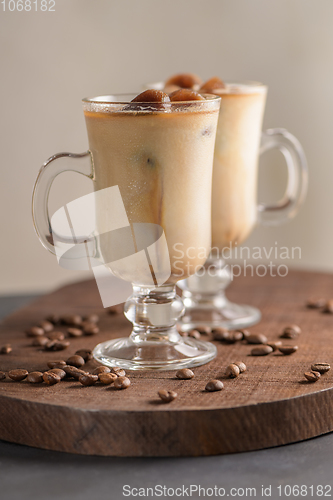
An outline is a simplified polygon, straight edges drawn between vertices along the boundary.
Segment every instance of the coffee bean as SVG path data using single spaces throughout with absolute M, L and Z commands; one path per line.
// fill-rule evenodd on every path
M 78 379 L 80 383 L 84 386 L 91 386 L 95 384 L 98 380 L 98 376 L 93 374 L 85 373 L 87 374 L 84 374 L 80 375 L 79 379 Z
M 54 324 L 54 325 L 60 322 L 60 317 L 58 315 L 54 314 L 49 314 L 51 315 L 48 315 L 45 319 L 50 322 Z
M 188 332 L 186 331 L 179 330 L 178 332 L 180 336 L 184 337 L 188 337 Z
M 46 320 L 42 320 L 37 326 L 43 329 L 45 333 L 50 332 L 54 329 L 54 327 L 53 323 Z
M 62 323 L 63 323 L 70 326 L 80 326 L 82 322 L 82 317 L 79 315 L 66 315 L 61 318 Z
M 291 346 L 283 345 L 278 348 L 281 353 L 285 355 L 289 355 L 294 353 L 298 350 L 298 346 Z
M 199 331 L 195 329 L 193 329 L 187 332 L 189 337 L 199 340 L 201 336 Z
M 274 352 L 278 350 L 278 349 L 282 344 L 282 342 L 280 341 L 277 341 L 273 342 L 268 342 L 267 345 L 271 347 L 272 347 L 272 348 Z
M 223 383 L 219 380 L 217 380 L 213 379 L 208 382 L 205 387 L 205 390 L 209 392 L 220 391 L 222 390 L 224 386 Z
M 281 333 L 281 338 L 287 338 L 292 339 L 297 337 L 301 332 L 301 330 L 299 326 L 297 325 L 292 325 L 285 327 L 282 334 Z
M 240 371 L 239 367 L 235 364 L 231 364 L 227 367 L 226 372 L 226 376 L 230 378 L 235 378 L 239 376 L 240 372 Z
M 37 326 L 33 326 L 35 327 L 32 327 L 27 330 L 26 331 L 26 335 L 29 337 L 33 337 L 44 336 L 44 330 L 41 328 Z
M 63 360 L 52 360 L 47 362 L 47 366 L 51 369 L 56 368 L 63 368 L 61 367 L 66 366 L 66 362 Z
M 123 376 L 119 376 L 114 382 L 114 387 L 119 390 L 125 389 L 129 387 L 131 383 L 129 379 L 127 377 Z
M 50 340 L 57 340 L 61 341 L 64 340 L 65 336 L 63 332 L 58 331 L 55 331 L 48 333 L 47 336 Z
M 265 335 L 261 334 L 250 334 L 246 339 L 246 341 L 250 344 L 267 344 L 267 338 Z
M 90 324 L 85 324 L 83 327 L 83 331 L 85 335 L 96 335 L 100 331 L 98 327 L 95 323 L 88 323 Z
M 160 390 L 159 389 L 158 394 L 161 400 L 165 403 L 169 403 L 176 399 L 178 395 L 177 394 L 176 392 L 168 390 Z
M 111 372 L 116 374 L 119 377 L 125 377 L 126 375 L 125 369 L 124 371 L 123 369 L 116 367 L 112 368 L 111 367 Z
M 38 371 L 33 371 L 35 372 L 30 372 L 27 376 L 27 382 L 34 384 L 41 383 L 43 382 L 43 373 Z
M 205 335 L 206 335 L 210 334 L 211 330 L 211 328 L 207 326 L 201 325 L 203 326 L 198 326 L 195 328 L 200 334 Z
M 83 318 L 85 322 L 92 323 L 98 323 L 99 319 L 99 316 L 96 314 L 91 314 L 89 315 L 88 315 Z
M 98 374 L 98 377 L 101 383 L 102 383 L 105 385 L 109 385 L 111 384 L 118 378 L 116 374 L 112 373 L 103 373 L 103 372 Z
M 15 381 L 20 381 L 24 380 L 27 376 L 28 375 L 28 371 L 23 369 L 13 369 L 15 370 L 10 370 L 8 374 L 9 378 L 10 378 Z
M 47 385 L 54 385 L 60 382 L 61 380 L 60 376 L 55 373 L 51 371 L 46 371 L 48 372 L 44 372 L 43 377 L 44 383 L 45 381 Z
M 243 339 L 245 340 L 251 335 L 249 331 L 245 329 L 239 329 L 235 331 L 242 333 L 243 335 Z
M 92 353 L 92 351 L 88 349 L 80 349 L 76 351 L 75 354 L 81 356 L 85 361 L 86 362 L 93 358 Z
M 273 348 L 271 346 L 265 345 L 261 345 L 263 346 L 256 347 L 251 350 L 251 355 L 254 356 L 264 356 L 270 354 L 272 351 L 273 353 Z
M 214 340 L 219 341 L 224 341 L 229 335 L 229 331 L 225 328 L 221 327 L 217 327 L 212 330 L 213 338 Z
M 72 355 L 74 356 L 71 356 L 67 359 L 66 364 L 69 365 L 74 366 L 78 368 L 82 367 L 85 363 L 85 361 L 81 356 L 77 355 Z
M 49 370 L 49 374 L 51 372 L 56 374 L 56 375 L 60 377 L 61 380 L 65 378 L 67 374 L 66 373 L 63 369 L 59 368 L 51 368 L 53 369 Z
M 247 368 L 244 362 L 240 361 L 236 361 L 232 363 L 237 366 L 238 366 L 239 370 L 240 374 L 241 373 L 245 372 Z
M 228 336 L 227 334 L 224 340 L 227 343 L 232 344 L 237 342 L 243 339 L 243 335 L 241 332 L 237 331 L 232 331 L 234 332 L 229 332 Z
M 326 313 L 333 314 L 333 300 L 328 300 L 330 301 L 327 301 L 324 307 L 323 312 Z
M 60 351 L 65 349 L 70 346 L 70 342 L 65 340 L 60 341 L 56 340 L 50 340 L 45 344 L 44 349 L 50 351 Z
M 185 368 L 183 369 L 181 369 L 176 372 L 176 377 L 180 379 L 186 380 L 191 379 L 194 377 L 194 374 L 192 370 Z
M 81 337 L 83 335 L 83 331 L 81 329 L 77 328 L 68 328 L 67 331 L 70 337 Z
M 321 374 L 319 372 L 315 371 L 310 371 L 312 372 L 308 372 L 304 373 L 305 378 L 310 382 L 316 382 L 321 376 Z
M 107 313 L 111 315 L 114 315 L 119 314 L 123 312 L 123 305 L 119 304 L 119 305 L 112 306 L 107 308 Z
M 0 348 L 0 354 L 10 354 L 12 352 L 12 348 L 10 344 L 6 344 Z
M 311 365 L 311 370 L 318 372 L 321 374 L 323 374 L 329 371 L 330 369 L 330 364 L 328 363 L 315 363 Z
M 1 371 L 0 372 L 0 380 L 4 380 L 6 377 L 5 372 Z
M 307 307 L 313 309 L 319 309 L 325 306 L 326 302 L 325 299 L 321 298 L 312 298 L 308 300 L 306 304 Z
M 49 338 L 42 336 L 38 337 L 35 337 L 32 342 L 32 346 L 38 347 L 39 346 L 43 347 L 44 346 L 49 342 Z
M 66 365 L 61 368 L 63 370 L 64 370 L 68 377 L 71 377 L 76 379 L 77 380 L 78 380 L 80 376 L 87 373 L 85 371 L 70 365 Z
M 95 368 L 92 373 L 95 375 L 98 375 L 102 373 L 110 373 L 111 371 L 112 370 L 108 367 L 104 366 L 100 366 L 96 368 Z M 116 373 L 115 375 L 117 376 Z

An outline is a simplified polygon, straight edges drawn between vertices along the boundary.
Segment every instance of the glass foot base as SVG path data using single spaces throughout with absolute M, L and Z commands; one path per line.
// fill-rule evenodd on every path
M 223 327 L 232 330 L 251 326 L 257 323 L 261 320 L 261 313 L 257 308 L 246 305 L 241 305 L 225 300 L 223 306 L 216 307 L 210 306 L 205 307 L 204 305 L 196 304 L 193 308 L 186 305 L 186 298 L 184 301 L 186 307 L 186 311 L 180 323 L 182 330 L 187 331 L 200 326 L 207 326 L 212 328 Z
M 197 340 L 181 336 L 179 342 L 150 342 L 148 341 L 135 343 L 129 338 L 121 338 L 104 342 L 97 345 L 93 351 L 93 355 L 96 360 L 105 365 L 111 367 L 118 367 L 130 370 L 172 370 L 199 366 L 204 364 L 213 359 L 217 354 L 216 348 L 212 343 Z

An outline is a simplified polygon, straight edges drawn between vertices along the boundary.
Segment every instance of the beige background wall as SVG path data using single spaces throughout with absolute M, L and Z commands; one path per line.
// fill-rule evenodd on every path
M 42 248 L 33 231 L 30 212 L 30 200 L 33 183 L 40 166 L 49 156 L 60 151 L 81 152 L 88 148 L 80 98 L 101 93 L 136 91 L 142 82 L 160 80 L 176 72 L 193 71 L 206 78 L 216 74 L 227 80 L 254 79 L 268 83 L 269 90 L 264 127 L 283 126 L 296 135 L 305 147 L 310 169 L 310 186 L 307 200 L 298 217 L 287 225 L 276 228 L 257 228 L 248 242 L 253 245 L 301 246 L 303 258 L 293 263 L 300 267 L 333 271 L 333 195 L 333 92 L 333 0 L 96 0 L 56 0 L 56 12 L 0 12 L 1 111 L 0 116 L 1 163 L 0 208 L 1 239 L 0 252 L 0 294 L 44 290 L 88 274 L 67 271 L 58 267 L 56 259 Z M 279 154 L 271 154 L 261 167 L 260 195 L 262 199 L 277 199 L 282 193 L 285 180 L 285 168 Z M 89 181 L 75 174 L 64 174 L 54 185 L 51 203 L 52 209 L 89 191 Z

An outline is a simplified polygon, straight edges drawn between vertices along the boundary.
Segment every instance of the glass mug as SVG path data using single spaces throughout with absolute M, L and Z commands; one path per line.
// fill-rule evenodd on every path
M 215 145 L 212 190 L 212 250 L 203 268 L 190 277 L 178 282 L 178 286 L 183 290 L 185 313 L 181 320 L 183 330 L 189 330 L 201 325 L 234 329 L 250 326 L 260 321 L 261 315 L 260 311 L 254 307 L 232 303 L 225 297 L 225 289 L 230 284 L 232 277 L 222 258 L 224 250 L 240 244 L 247 238 L 256 224 L 276 225 L 294 217 L 305 198 L 307 187 L 307 164 L 304 152 L 298 140 L 285 129 L 271 129 L 261 132 L 267 92 L 267 86 L 257 82 L 246 82 L 242 83 L 227 83 L 223 89 L 214 90 L 215 94 L 222 97 Z M 257 204 L 258 160 L 262 153 L 275 148 L 281 151 L 285 159 L 288 170 L 288 181 L 284 197 L 275 205 Z M 163 89 L 164 83 L 150 84 L 150 88 Z M 178 255 L 183 256 L 184 249 L 178 247 Z
M 82 154 L 61 153 L 50 158 L 42 167 L 36 181 L 33 194 L 33 218 L 36 231 L 41 242 L 51 253 L 56 253 L 55 241 L 63 241 L 52 229 L 48 208 L 48 197 L 53 180 L 59 173 L 70 170 L 83 174 L 92 180 L 95 193 L 95 214 L 97 233 L 104 237 L 89 237 L 89 257 L 102 260 L 111 273 L 132 283 L 133 293 L 124 306 L 125 316 L 134 324 L 130 337 L 111 340 L 98 345 L 93 352 L 95 359 L 106 365 L 132 369 L 156 369 L 163 370 L 202 365 L 216 356 L 216 349 L 213 344 L 178 335 L 176 324 L 185 309 L 177 294 L 175 282 L 194 273 L 197 266 L 205 264 L 202 248 L 209 252 L 211 240 L 211 190 L 213 158 L 220 97 L 207 94 L 202 101 L 152 103 L 130 102 L 136 95 L 104 96 L 82 99 L 90 150 Z M 134 247 L 135 265 L 131 266 L 121 259 L 112 262 L 112 231 L 107 233 L 114 200 L 107 198 L 110 187 L 119 189 L 132 235 L 129 248 Z M 169 261 L 169 272 L 162 284 L 157 278 L 164 270 L 165 258 L 160 247 L 145 269 L 142 263 L 138 240 L 142 227 L 152 227 L 156 234 L 165 236 Z M 194 259 L 183 260 L 183 267 L 175 264 L 173 248 L 178 244 L 194 250 Z M 87 244 L 88 236 L 81 236 L 77 243 Z M 73 167 L 68 166 L 64 160 L 72 159 Z M 147 279 L 147 267 L 152 281 Z

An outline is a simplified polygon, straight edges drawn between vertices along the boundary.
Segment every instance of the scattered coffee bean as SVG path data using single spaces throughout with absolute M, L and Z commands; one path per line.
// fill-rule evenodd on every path
M 80 326 L 82 322 L 82 317 L 79 315 L 66 315 L 61 318 L 62 323 L 63 323 L 70 326 Z
M 34 371 L 29 373 L 26 378 L 28 380 L 26 381 L 33 384 L 42 383 L 43 381 L 43 373 L 38 371 Z
M 326 302 L 325 299 L 321 298 L 312 298 L 307 301 L 306 306 L 311 309 L 319 309 L 325 306 Z
M 229 332 L 226 328 L 220 327 L 216 328 L 215 327 L 212 331 L 213 337 L 214 340 L 219 341 L 223 341 L 229 336 Z
M 243 335 L 241 332 L 237 331 L 232 331 L 234 332 L 229 332 L 229 333 L 224 340 L 225 340 L 225 342 L 232 344 L 237 342 L 243 339 Z
M 177 394 L 176 392 L 168 390 L 160 390 L 159 389 L 158 394 L 161 400 L 165 403 L 169 403 L 176 399 L 178 395 Z
M 85 361 L 86 362 L 93 358 L 92 353 L 92 351 L 88 349 L 78 349 L 75 354 L 81 356 L 82 356 Z
M 47 366 L 51 369 L 56 368 L 63 368 L 61 367 L 66 366 L 66 362 L 63 360 L 52 360 L 47 362 Z
M 56 374 L 56 375 L 60 377 L 61 380 L 65 378 L 67 374 L 66 373 L 63 369 L 59 368 L 51 368 L 53 369 L 49 370 L 49 374 L 51 372 Z
M 60 376 L 55 373 L 52 371 L 46 371 L 48 372 L 44 372 L 43 377 L 44 383 L 45 381 L 47 385 L 54 385 L 60 382 L 61 380 Z
M 188 332 L 186 331 L 179 330 L 178 332 L 180 336 L 184 337 L 188 337 Z
M 1 371 L 0 372 L 0 380 L 4 380 L 6 377 L 6 376 L 5 372 Z
M 102 383 L 105 385 L 109 385 L 111 384 L 118 378 L 116 374 L 112 373 L 103 373 L 103 372 L 98 374 L 98 377 L 101 383 Z
M 271 346 L 265 345 L 261 345 L 263 346 L 256 347 L 251 350 L 251 355 L 254 356 L 265 356 L 273 352 L 273 348 Z
M 29 337 L 33 337 L 44 336 L 44 332 L 45 333 L 43 329 L 37 326 L 33 326 L 35 327 L 32 327 L 27 330 L 26 331 L 26 335 Z
M 318 372 L 321 374 L 323 374 L 329 371 L 330 369 L 330 364 L 328 363 L 316 363 L 311 365 L 311 370 Z
M 237 366 L 238 366 L 240 373 L 241 373 L 245 372 L 247 368 L 244 362 L 240 361 L 236 361 L 232 363 Z
M 1 347 L 0 348 L 0 354 L 10 354 L 12 352 L 12 348 L 10 344 L 6 344 Z
M 87 373 L 85 371 L 70 365 L 66 365 L 60 368 L 64 371 L 68 377 L 76 378 L 74 379 L 78 380 L 80 376 Z
M 83 331 L 81 329 L 77 328 L 68 328 L 67 331 L 70 337 L 81 337 L 83 335 Z
M 281 353 L 285 355 L 289 355 L 295 353 L 298 349 L 298 345 L 292 346 L 283 345 L 278 348 Z
M 330 301 L 327 301 L 324 307 L 323 312 L 326 313 L 333 314 L 333 300 L 328 300 Z
M 83 331 L 85 335 L 94 335 L 98 333 L 99 333 L 99 327 L 94 323 L 88 323 L 90 324 L 85 324 L 83 327 Z
M 70 342 L 65 340 L 61 340 L 63 341 L 54 341 L 54 344 L 52 349 L 51 350 L 55 351 L 59 351 L 64 350 L 70 346 Z
M 276 341 L 272 342 L 268 342 L 267 345 L 271 347 L 272 347 L 272 348 L 274 352 L 278 350 L 278 349 L 282 344 L 282 342 L 280 341 Z
M 242 333 L 243 335 L 243 339 L 245 340 L 251 335 L 249 331 L 245 329 L 239 329 L 235 331 Z
M 111 371 L 112 370 L 108 367 L 104 366 L 100 366 L 96 368 L 95 368 L 92 373 L 95 375 L 98 375 L 102 373 L 110 373 Z M 115 375 L 117 376 L 116 373 Z
M 114 382 L 114 387 L 119 390 L 128 388 L 129 387 L 131 383 L 129 379 L 127 377 L 123 376 L 119 376 Z
M 85 361 L 81 356 L 77 355 L 73 355 L 68 358 L 66 362 L 67 365 L 76 366 L 74 367 L 81 368 L 85 363 Z
M 58 315 L 54 314 L 49 314 L 51 315 L 48 315 L 45 319 L 50 322 L 54 324 L 54 325 L 60 322 L 60 317 Z
M 239 367 L 235 364 L 231 364 L 227 367 L 226 372 L 226 376 L 230 378 L 235 378 L 239 376 L 240 372 L 240 371 Z
M 250 334 L 246 339 L 246 341 L 250 344 L 267 344 L 267 338 L 264 334 L 260 334 L 260 333 L 258 334 Z
M 312 372 L 308 372 L 304 373 L 305 378 L 310 382 L 316 382 L 321 376 L 321 374 L 319 372 L 315 371 L 310 371 Z
M 9 378 L 10 378 L 15 381 L 20 381 L 24 380 L 27 376 L 28 375 L 28 371 L 23 369 L 13 369 L 15 370 L 10 370 L 8 374 Z
M 47 337 L 51 340 L 57 340 L 61 341 L 64 340 L 65 336 L 63 332 L 57 331 L 53 331 L 49 333 L 48 332 Z
M 91 314 L 89 315 L 88 315 L 83 318 L 85 322 L 92 323 L 98 323 L 99 319 L 99 316 L 96 314 Z
M 123 305 L 119 304 L 119 305 L 112 306 L 108 308 L 107 309 L 107 313 L 111 315 L 114 315 L 119 314 L 123 312 Z
M 199 331 L 195 329 L 193 329 L 187 332 L 189 337 L 199 340 L 201 336 L 201 335 Z
M 50 339 L 46 337 L 42 336 L 38 337 L 33 338 L 32 342 L 32 346 L 38 347 L 39 346 L 43 347 L 44 346 L 48 343 Z
M 43 329 L 45 333 L 50 332 L 54 329 L 54 327 L 53 323 L 46 320 L 42 320 L 37 326 Z
M 281 333 L 281 338 L 287 338 L 292 339 L 298 337 L 301 332 L 301 330 L 299 326 L 297 325 L 292 325 L 285 327 L 282 334 Z
M 194 374 L 192 370 L 185 368 L 183 369 L 181 369 L 176 372 L 176 377 L 180 379 L 187 380 L 192 379 L 194 376 Z
M 203 326 L 198 326 L 195 328 L 200 334 L 205 335 L 206 335 L 210 334 L 211 330 L 211 328 L 207 326 L 201 325 Z
M 98 380 L 98 375 L 96 375 L 87 373 L 85 374 L 80 375 L 79 379 L 78 379 L 80 383 L 84 386 L 91 386 L 95 384 Z
M 219 380 L 217 380 L 213 379 L 206 384 L 205 389 L 205 390 L 209 392 L 220 391 L 222 390 L 224 386 L 222 382 Z
M 116 367 L 112 368 L 111 367 L 111 372 L 116 374 L 119 377 L 125 377 L 126 375 L 125 369 L 124 371 L 123 369 Z

